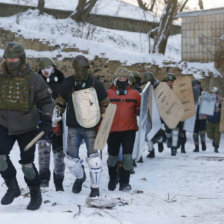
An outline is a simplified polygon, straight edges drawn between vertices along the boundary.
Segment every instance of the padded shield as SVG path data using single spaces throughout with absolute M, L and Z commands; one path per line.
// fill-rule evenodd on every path
M 80 125 L 81 126 L 85 128 L 91 128 L 97 125 L 100 120 L 100 109 L 98 100 L 97 95 L 95 89 L 91 87 L 92 88 L 89 88 L 73 92 L 72 95 L 73 104 L 76 117 L 77 120 Z

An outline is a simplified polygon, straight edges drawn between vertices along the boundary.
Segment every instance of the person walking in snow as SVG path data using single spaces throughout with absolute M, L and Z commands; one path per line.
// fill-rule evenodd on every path
M 99 196 L 99 185 L 101 169 L 101 159 L 99 153 L 94 148 L 94 143 L 96 135 L 96 127 L 100 120 L 101 115 L 103 115 L 109 102 L 106 91 L 103 85 L 100 81 L 93 78 L 89 70 L 90 66 L 89 60 L 84 55 L 78 55 L 73 60 L 72 65 L 75 71 L 75 74 L 65 79 L 61 88 L 59 96 L 55 99 L 55 107 L 54 112 L 59 115 L 52 118 L 52 122 L 53 126 L 57 126 L 66 107 L 66 124 L 68 127 L 68 135 L 65 162 L 69 169 L 76 179 L 73 185 L 72 190 L 73 193 L 79 193 L 82 189 L 82 185 L 86 179 L 86 176 L 82 160 L 79 155 L 79 151 L 81 143 L 84 139 L 87 149 L 87 161 L 90 169 L 91 187 L 91 191 L 89 197 L 95 197 Z
M 222 98 L 218 96 L 219 90 L 218 88 L 214 86 L 210 89 L 210 93 L 216 95 L 216 101 L 214 113 L 212 116 L 208 116 L 207 129 L 207 136 L 212 140 L 212 144 L 214 148 L 214 152 L 216 153 L 220 152 L 218 150 L 220 142 L 221 132 L 219 131 L 221 112 L 221 103 L 223 102 L 223 98 Z
M 193 152 L 199 152 L 199 135 L 201 140 L 202 150 L 205 151 L 206 149 L 206 127 L 207 119 L 206 115 L 200 114 L 199 115 L 200 105 L 200 96 L 202 92 L 201 84 L 199 80 L 194 79 L 192 82 L 193 92 L 199 96 L 198 102 L 199 100 L 198 107 L 196 113 L 195 128 L 194 126 L 193 138 L 195 146 L 195 150 L 194 148 Z
M 40 186 L 40 180 L 38 172 L 34 163 L 35 148 L 35 144 L 27 151 L 24 150 L 25 146 L 37 135 L 37 127 L 39 120 L 39 115 L 38 110 L 42 111 L 42 121 L 39 128 L 45 132 L 44 138 L 48 139 L 52 130 L 51 123 L 51 116 L 53 108 L 51 97 L 51 91 L 43 79 L 36 73 L 32 71 L 28 63 L 26 63 L 26 56 L 24 48 L 20 43 L 10 42 L 7 46 L 3 54 L 4 59 L 1 63 L 0 78 L 1 76 L 0 88 L 1 92 L 0 99 L 0 173 L 5 182 L 7 187 L 7 191 L 1 200 L 1 205 L 6 205 L 11 204 L 16 197 L 20 196 L 21 192 L 16 177 L 16 169 L 12 163 L 9 155 L 16 141 L 18 142 L 20 153 L 20 161 L 25 181 L 29 188 L 30 192 L 30 201 L 27 207 L 28 210 L 36 210 L 41 206 L 42 200 Z
M 50 158 L 51 146 L 52 144 L 54 164 L 53 178 L 56 191 L 63 191 L 63 184 L 65 168 L 64 159 L 63 147 L 62 130 L 62 122 L 60 121 L 57 126 L 53 127 L 53 132 L 52 138 L 48 140 L 42 139 L 38 141 L 38 148 L 39 172 L 41 180 L 41 187 L 48 187 L 51 173 L 50 170 Z M 52 97 L 54 100 L 58 96 L 64 77 L 63 73 L 57 69 L 55 61 L 51 58 L 47 57 L 42 57 L 39 62 L 39 73 L 50 87 L 52 91 Z
M 141 98 L 139 92 L 131 88 L 130 84 L 129 79 L 131 72 L 126 69 L 122 67 L 118 67 L 115 72 L 112 86 L 107 90 L 108 96 L 111 103 L 117 104 L 117 107 L 114 119 L 112 125 L 107 143 L 108 143 L 108 153 L 109 155 L 107 161 L 108 170 L 110 179 L 108 185 L 108 189 L 111 191 L 115 190 L 118 180 L 117 165 L 120 146 L 122 146 L 123 164 L 119 171 L 119 191 L 131 191 L 130 178 L 130 172 L 133 168 L 133 163 L 132 154 L 135 138 L 136 131 L 138 130 L 137 119 L 136 121 L 137 112 L 140 107 L 140 102 Z
M 171 156 L 176 156 L 177 150 L 179 147 L 180 145 L 181 149 L 181 153 L 186 153 L 185 149 L 186 137 L 186 133 L 183 129 L 183 122 L 179 122 L 179 123 L 176 128 L 172 129 L 171 129 L 167 127 L 169 126 L 165 125 L 167 141 L 167 147 L 171 148 Z M 176 79 L 176 76 L 172 73 L 168 73 L 164 80 L 172 90 L 173 87 L 173 83 Z

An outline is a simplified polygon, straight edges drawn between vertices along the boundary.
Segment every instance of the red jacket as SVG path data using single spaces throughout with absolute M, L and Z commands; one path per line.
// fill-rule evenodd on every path
M 131 130 L 138 130 L 138 127 L 136 118 L 137 114 L 137 110 L 140 106 L 141 97 L 138 91 L 133 89 L 130 88 L 132 87 L 128 87 L 126 95 L 117 95 L 116 92 L 117 88 L 113 85 L 110 89 L 107 90 L 108 96 L 110 100 L 111 103 L 116 104 L 117 104 L 117 107 L 115 115 L 110 132 L 119 132 Z

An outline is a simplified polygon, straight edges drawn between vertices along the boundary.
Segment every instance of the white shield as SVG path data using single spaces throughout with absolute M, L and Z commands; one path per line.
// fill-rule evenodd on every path
M 73 104 L 76 117 L 77 120 L 80 125 L 81 126 L 85 128 L 91 128 L 97 125 L 100 119 L 100 110 L 97 96 L 96 92 L 94 88 L 91 87 L 89 88 L 73 92 L 72 95 Z

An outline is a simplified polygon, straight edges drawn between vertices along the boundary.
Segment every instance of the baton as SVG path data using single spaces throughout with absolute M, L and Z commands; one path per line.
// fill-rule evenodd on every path
M 40 138 L 46 133 L 43 131 L 42 131 L 37 135 L 35 136 L 37 137 L 35 137 L 28 143 L 24 149 L 24 151 L 28 151 Z

